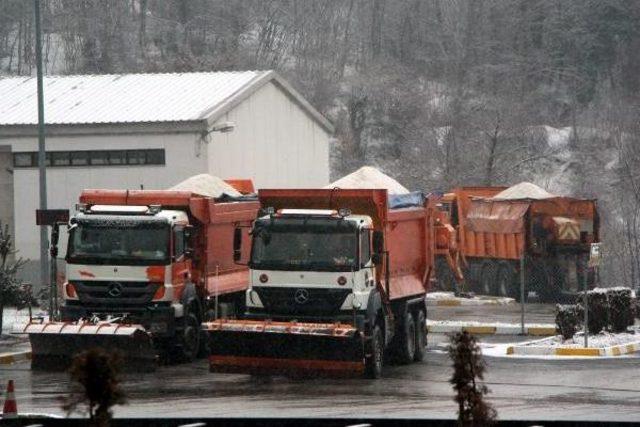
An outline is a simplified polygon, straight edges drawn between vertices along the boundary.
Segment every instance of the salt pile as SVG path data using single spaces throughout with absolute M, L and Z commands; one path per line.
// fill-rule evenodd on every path
M 557 196 L 530 182 L 522 182 L 507 189 L 499 193 L 492 198 L 495 200 L 515 200 L 522 199 L 543 200 L 557 197 Z
M 186 179 L 172 187 L 168 190 L 183 191 L 187 191 L 204 196 L 215 198 L 218 198 L 225 194 L 232 197 L 239 197 L 242 195 L 230 185 L 221 179 L 217 177 L 207 174 L 199 174 Z
M 335 188 L 348 189 L 387 189 L 389 194 L 408 194 L 409 190 L 403 186 L 397 181 L 381 172 L 376 168 L 368 166 L 364 166 L 356 171 L 324 187 L 327 189 Z

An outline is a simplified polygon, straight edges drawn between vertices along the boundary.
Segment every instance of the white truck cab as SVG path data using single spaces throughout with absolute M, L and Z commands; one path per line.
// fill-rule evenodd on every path
M 353 215 L 346 210 L 281 209 L 276 213 L 256 219 L 253 230 L 253 240 L 250 262 L 250 285 L 246 295 L 247 316 L 251 317 L 288 318 L 292 316 L 302 319 L 330 318 L 336 320 L 342 317 L 351 321 L 355 312 L 366 310 L 370 293 L 376 289 L 376 271 L 372 256 L 372 235 L 373 225 L 370 217 L 362 215 Z
M 127 315 L 141 318 L 143 324 L 148 317 L 150 331 L 170 334 L 171 321 L 164 318 L 180 317 L 184 309 L 177 296 L 189 274 L 190 262 L 187 258 L 187 238 L 185 230 L 189 227 L 189 219 L 185 211 L 162 209 L 158 206 L 79 205 L 77 214 L 72 217 L 69 224 L 66 262 L 66 281 L 62 290 L 64 305 L 61 309 L 63 320 L 75 320 L 99 315 Z M 188 274 L 176 275 L 177 270 L 184 271 Z

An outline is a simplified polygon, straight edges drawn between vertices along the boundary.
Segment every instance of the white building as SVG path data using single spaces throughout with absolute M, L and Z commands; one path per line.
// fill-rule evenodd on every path
M 141 74 L 44 77 L 47 164 L 47 195 L 49 208 L 72 208 L 84 188 L 137 189 L 165 189 L 190 176 L 204 172 L 224 178 L 252 178 L 257 188 L 278 187 L 320 187 L 329 183 L 329 140 L 333 133 L 333 126 L 297 92 L 273 71 L 249 71 L 171 74 Z M 35 224 L 35 211 L 38 207 L 37 126 L 36 79 L 27 77 L 0 79 L 0 220 L 13 229 L 20 256 L 30 259 L 33 266 L 25 279 L 37 282 L 37 262 L 39 258 L 39 231 Z M 233 132 L 223 133 L 215 130 L 227 122 L 235 124 Z

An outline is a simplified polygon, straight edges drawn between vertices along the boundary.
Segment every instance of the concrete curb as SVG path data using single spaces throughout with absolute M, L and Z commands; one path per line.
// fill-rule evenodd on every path
M 427 306 L 472 306 L 495 305 L 507 305 L 512 304 L 516 301 L 510 298 L 494 299 L 467 299 L 463 298 L 441 299 L 431 299 L 427 298 L 426 300 Z
M 507 325 L 475 324 L 465 324 L 461 322 L 460 324 L 440 324 L 427 321 L 427 330 L 431 333 L 453 333 L 466 331 L 472 334 L 485 335 L 521 335 L 521 325 Z M 557 334 L 555 325 L 535 326 L 529 326 L 525 325 L 525 335 L 538 336 L 550 336 Z
M 12 364 L 18 362 L 27 361 L 31 360 L 32 356 L 31 350 L 26 351 L 6 353 L 0 353 L 0 365 L 7 365 Z
M 507 347 L 506 351 L 507 355 L 520 355 L 543 356 L 572 356 L 595 357 L 604 357 L 617 356 L 634 353 L 640 351 L 640 342 L 635 342 L 626 344 L 600 348 L 590 347 L 586 348 L 574 347 L 529 346 L 516 345 Z

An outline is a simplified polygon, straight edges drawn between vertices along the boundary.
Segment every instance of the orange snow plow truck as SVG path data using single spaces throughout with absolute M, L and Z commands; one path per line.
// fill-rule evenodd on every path
M 462 264 L 466 284 L 480 294 L 520 298 L 520 261 L 524 256 L 525 266 L 525 296 L 533 290 L 542 301 L 557 302 L 573 298 L 583 286 L 585 278 L 591 287 L 594 282 L 594 274 L 588 271 L 587 266 L 591 243 L 599 242 L 599 218 L 596 200 L 591 200 L 553 195 L 530 183 L 523 183 L 510 187 L 462 187 L 444 195 L 438 205 L 440 222 L 456 230 L 458 254 Z M 436 260 L 438 282 L 447 290 L 455 282 L 444 256 Z
M 387 190 L 351 189 L 336 189 L 260 190 L 259 200 L 265 214 L 255 221 L 252 230 L 252 243 L 249 262 L 250 286 L 246 293 L 246 310 L 243 320 L 219 319 L 202 325 L 209 337 L 210 354 L 209 363 L 211 372 L 306 375 L 316 373 L 328 375 L 380 377 L 386 353 L 400 363 L 409 363 L 423 359 L 426 342 L 426 294 L 433 272 L 434 251 L 433 216 L 436 207 L 419 193 L 388 199 Z M 235 259 L 240 260 L 244 247 L 240 239 L 235 239 Z
M 75 353 L 93 347 L 121 350 L 130 369 L 154 370 L 158 356 L 173 360 L 189 361 L 206 350 L 200 323 L 219 315 L 230 316 L 244 311 L 244 295 L 248 282 L 248 269 L 233 262 L 232 247 L 236 226 L 252 224 L 259 209 L 258 200 L 244 197 L 223 201 L 185 191 L 159 190 L 85 190 L 81 195 L 77 213 L 69 221 L 66 278 L 62 291 L 61 321 L 28 324 L 23 332 L 28 333 L 32 348 L 32 367 L 36 369 L 63 369 Z M 249 240 L 248 228 L 236 238 Z

